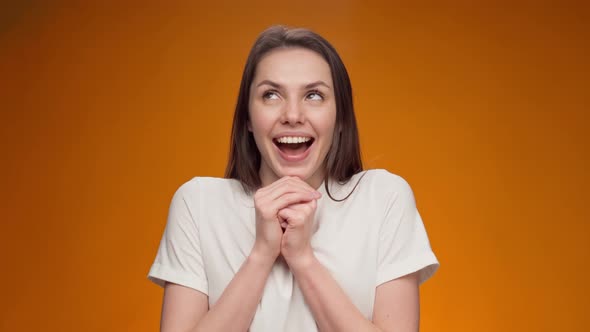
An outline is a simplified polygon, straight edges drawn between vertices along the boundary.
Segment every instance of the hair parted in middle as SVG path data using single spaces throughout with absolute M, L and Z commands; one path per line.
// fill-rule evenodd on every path
M 340 57 L 332 45 L 322 37 L 311 30 L 300 28 L 290 28 L 283 26 L 273 26 L 261 32 L 249 53 L 243 73 L 233 120 L 230 145 L 229 158 L 224 177 L 239 180 L 247 192 L 252 192 L 261 186 L 259 171 L 261 164 L 261 155 L 257 147 L 252 134 L 248 129 L 250 88 L 256 72 L 256 68 L 262 57 L 274 49 L 296 47 L 308 49 L 321 55 L 330 67 L 334 88 L 336 107 L 336 122 L 334 130 L 332 144 L 326 156 L 324 164 L 326 177 L 324 184 L 329 197 L 337 202 L 348 198 L 354 189 L 344 199 L 334 199 L 329 192 L 328 180 L 334 180 L 340 183 L 347 183 L 353 175 L 363 170 L 360 151 L 359 137 L 353 104 L 351 83 L 346 69 Z

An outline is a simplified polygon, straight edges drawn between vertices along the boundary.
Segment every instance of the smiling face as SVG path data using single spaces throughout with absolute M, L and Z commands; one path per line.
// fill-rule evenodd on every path
M 257 66 L 250 90 L 248 128 L 252 133 L 261 157 L 260 176 L 263 187 L 284 176 L 297 176 L 304 180 L 314 188 L 318 188 L 325 176 L 324 162 L 331 145 L 336 119 L 336 106 L 333 83 L 329 64 L 317 53 L 308 49 L 291 47 L 272 50 L 261 59 Z

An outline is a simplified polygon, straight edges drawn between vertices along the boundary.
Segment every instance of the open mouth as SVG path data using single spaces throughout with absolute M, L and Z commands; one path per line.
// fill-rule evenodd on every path
M 273 139 L 273 142 L 278 148 L 281 152 L 288 156 L 296 156 L 304 154 L 309 148 L 314 143 L 315 139 L 311 137 L 280 137 Z

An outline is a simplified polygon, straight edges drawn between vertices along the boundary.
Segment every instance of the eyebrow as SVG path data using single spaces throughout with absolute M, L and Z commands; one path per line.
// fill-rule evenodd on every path
M 308 89 L 316 87 L 322 85 L 328 88 L 331 88 L 328 84 L 323 81 L 319 80 L 308 84 L 304 86 L 304 89 Z M 255 86 L 259 87 L 263 85 L 269 85 L 276 89 L 281 89 L 281 85 L 275 82 L 268 80 L 264 80 Z

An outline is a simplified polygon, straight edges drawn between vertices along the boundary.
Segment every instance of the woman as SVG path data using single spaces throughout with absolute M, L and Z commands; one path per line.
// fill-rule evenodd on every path
M 362 171 L 357 129 L 348 74 L 338 54 L 326 40 L 309 30 L 275 26 L 264 31 L 255 42 L 245 66 L 233 122 L 230 156 L 225 178 L 194 178 L 180 187 L 172 199 L 167 225 L 154 263 L 147 277 L 165 288 L 161 324 L 161 331 L 417 331 L 419 323 L 419 284 L 431 276 L 438 266 L 416 207 L 411 189 L 403 179 L 384 170 Z

